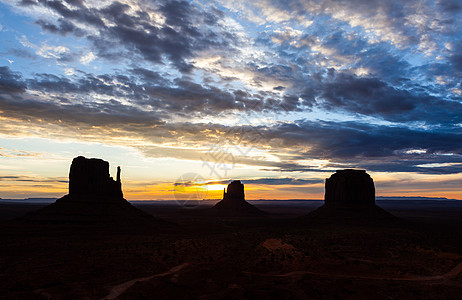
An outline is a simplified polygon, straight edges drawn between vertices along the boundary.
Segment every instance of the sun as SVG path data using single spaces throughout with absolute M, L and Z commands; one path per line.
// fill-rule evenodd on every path
M 212 191 L 216 191 L 225 189 L 228 186 L 224 184 L 209 184 L 207 185 L 206 186 L 207 190 Z

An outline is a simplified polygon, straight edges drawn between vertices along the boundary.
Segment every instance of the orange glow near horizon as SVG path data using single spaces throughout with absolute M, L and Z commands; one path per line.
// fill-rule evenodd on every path
M 222 199 L 223 193 L 223 189 L 228 186 L 224 184 L 206 184 L 208 185 L 199 184 L 175 189 L 174 184 L 166 183 L 148 186 L 142 189 L 138 188 L 125 188 L 124 191 L 125 198 L 129 200 L 160 200 L 189 199 L 210 199 Z M 291 199 L 299 199 L 324 200 L 324 183 L 320 183 L 315 185 L 305 186 L 281 185 L 277 186 L 253 184 L 245 184 L 245 196 L 247 200 L 270 199 L 286 200 Z M 376 196 L 391 197 L 403 196 L 408 197 L 445 197 L 451 199 L 462 199 L 462 192 L 459 190 L 447 190 L 415 189 L 413 190 L 400 187 L 400 189 L 387 189 L 380 186 L 380 181 L 376 186 Z M 316 188 L 319 192 L 303 192 L 302 188 Z
M 418 175 L 400 174 L 374 173 L 370 175 L 374 178 L 376 189 L 376 196 L 393 197 L 445 197 L 451 199 L 462 199 L 462 191 L 458 185 L 449 186 L 442 183 L 457 180 L 457 175 Z M 128 200 L 182 200 L 223 199 L 223 189 L 228 186 L 220 181 L 214 182 L 210 180 L 206 180 L 184 184 L 175 185 L 171 182 L 155 182 L 135 181 L 126 179 L 122 184 L 124 197 Z M 59 198 L 68 193 L 68 183 L 50 178 L 37 178 L 37 180 L 6 180 L 0 181 L 0 197 L 6 199 L 31 198 L 40 197 Z M 270 199 L 286 200 L 291 199 L 303 199 L 324 200 L 324 183 L 320 183 L 308 185 L 276 185 L 254 184 L 245 184 L 245 196 L 247 200 Z
M 193 186 L 175 191 L 173 184 L 157 184 L 144 187 L 126 185 L 123 189 L 124 197 L 128 200 L 160 200 L 191 199 L 222 199 L 224 185 Z M 48 197 L 52 198 L 54 197 L 59 198 L 68 193 L 67 188 L 67 184 L 56 186 L 48 185 L 32 186 L 25 184 L 19 185 L 0 185 L 0 195 L 5 199 L 11 198 Z M 288 185 L 282 192 L 279 187 L 258 185 L 252 186 L 246 184 L 245 191 L 246 200 L 271 199 L 285 200 L 292 199 L 302 199 L 323 200 L 324 196 L 324 192 L 316 193 L 306 193 L 294 191 L 287 193 L 290 188 Z M 407 197 L 445 197 L 451 199 L 462 199 L 462 192 L 458 190 L 437 190 L 433 191 L 429 190 L 388 190 L 378 189 L 375 196 L 390 197 L 402 196 Z

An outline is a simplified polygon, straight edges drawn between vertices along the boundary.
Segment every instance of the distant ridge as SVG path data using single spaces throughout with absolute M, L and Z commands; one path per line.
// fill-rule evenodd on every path
M 36 204 L 42 203 L 44 204 L 56 202 L 57 198 L 33 198 L 15 199 L 6 199 L 0 198 L 0 202 L 20 203 L 38 203 Z
M 391 197 L 383 196 L 378 196 L 377 195 L 376 200 L 406 200 L 404 201 L 411 200 L 423 200 L 442 201 L 462 201 L 462 200 L 458 199 L 452 199 L 444 197 L 430 197 L 418 196 L 414 197 L 402 196 L 389 196 Z
M 402 196 L 376 196 L 376 201 L 393 200 L 400 201 L 427 201 L 462 201 L 461 199 L 455 199 L 443 197 L 430 197 L 418 196 L 414 197 Z M 48 198 L 44 197 L 42 198 L 17 198 L 13 199 L 7 198 L 0 198 L 0 203 L 4 202 L 17 203 L 41 203 L 45 204 L 54 202 L 59 198 Z M 259 202 L 272 202 L 276 203 L 287 202 L 302 202 L 325 201 L 321 199 L 257 199 L 253 200 L 245 200 L 252 204 L 257 204 L 257 206 Z M 176 204 L 179 202 L 176 200 L 162 200 L 164 199 L 155 200 L 150 199 L 144 200 L 139 200 L 126 200 L 130 203 L 135 204 Z M 204 204 L 213 205 L 222 200 L 220 199 L 203 199 L 202 201 Z

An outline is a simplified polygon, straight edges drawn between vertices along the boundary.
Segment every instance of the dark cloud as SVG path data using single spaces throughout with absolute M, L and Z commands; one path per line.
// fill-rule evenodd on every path
M 69 34 L 72 34 L 78 37 L 81 37 L 85 35 L 85 31 L 77 27 L 72 23 L 68 21 L 67 22 L 64 18 L 60 18 L 59 20 L 58 18 L 57 24 L 52 23 L 46 20 L 37 20 L 36 23 L 37 25 L 41 26 L 42 30 L 47 31 L 54 34 L 59 34 L 65 36 Z
M 87 138 L 137 138 L 148 143 L 182 144 L 198 150 L 137 146 L 147 156 L 203 159 L 204 145 L 223 142 L 218 137 L 226 136 L 226 143 L 265 149 L 278 158 L 276 162 L 244 155 L 234 157 L 241 163 L 278 171 L 323 171 L 316 165 L 310 166 L 305 162 L 311 159 L 329 160 L 323 168 L 360 167 L 382 172 L 459 173 L 462 153 L 460 125 L 462 121 L 461 97 L 449 89 L 459 87 L 462 68 L 461 46 L 448 38 L 455 33 L 460 6 L 457 1 L 438 1 L 434 15 L 423 3 L 419 12 L 425 23 L 413 22 L 419 1 L 281 1 L 265 1 L 261 9 L 272 8 L 287 13 L 291 19 L 285 21 L 283 30 L 261 32 L 253 45 L 231 29 L 232 25 L 224 23 L 225 13 L 212 5 L 200 5 L 195 2 L 177 1 L 156 1 L 142 2 L 140 7 L 115 1 L 101 8 L 90 8 L 82 1 L 23 0 L 19 3 L 28 7 L 36 5 L 48 8 L 60 17 L 55 20 L 40 19 L 35 22 L 45 31 L 65 36 L 85 37 L 98 57 L 109 60 L 119 69 L 101 75 L 78 71 L 71 78 L 42 72 L 25 77 L 7 67 L 0 67 L 0 109 L 3 117 L 35 124 L 62 122 L 60 128 L 77 132 Z M 276 122 L 252 127 L 223 125 L 246 113 L 274 112 L 278 115 L 297 111 L 297 116 L 314 109 L 347 115 L 351 122 L 306 120 Z M 310 184 L 310 180 L 286 178 L 259 178 L 252 182 L 263 184 Z M 196 70 L 193 63 L 203 56 L 220 56 L 212 67 Z M 315 21 L 300 34 L 291 32 L 290 25 L 299 25 L 297 17 Z M 248 82 L 239 82 L 239 75 L 220 75 L 220 67 L 250 74 Z M 444 49 L 442 56 L 432 61 L 426 58 L 433 49 Z M 436 76 L 447 76 L 449 84 L 435 84 Z M 78 54 L 62 56 L 59 62 L 75 61 Z M 241 62 L 255 48 L 263 53 Z M 214 117 L 217 123 L 202 122 L 201 117 Z M 269 91 L 259 89 L 269 82 Z M 364 116 L 378 124 L 367 124 Z M 158 14 L 159 20 L 155 21 L 150 14 Z M 256 47 L 241 50 L 243 46 Z
M 308 13 L 317 15 L 321 14 L 325 16 L 333 16 L 343 21 L 347 21 L 351 18 L 357 20 L 356 24 L 367 26 L 371 28 L 380 30 L 379 34 L 384 34 L 393 33 L 400 36 L 405 39 L 404 41 L 411 44 L 417 43 L 420 39 L 418 35 L 423 33 L 420 28 L 414 28 L 408 17 L 416 13 L 416 9 L 421 8 L 420 12 L 425 16 L 431 17 L 434 22 L 439 20 L 433 10 L 438 10 L 438 5 L 434 6 L 430 4 L 424 5 L 418 0 L 403 1 L 357 0 L 329 0 L 320 2 L 316 1 L 311 1 L 293 0 L 289 1 L 279 0 L 266 1 L 267 6 L 271 6 L 278 10 L 284 11 L 293 15 L 304 16 Z M 446 5 L 450 10 L 455 9 L 458 5 L 451 4 Z M 444 1 L 439 1 L 440 5 Z M 429 10 L 422 9 L 423 7 Z
M 398 115 L 402 113 L 406 113 L 415 109 L 419 102 L 416 97 L 406 90 L 398 90 L 377 78 L 358 77 L 354 75 L 339 73 L 332 79 L 327 80 L 323 82 L 321 96 L 326 102 L 322 105 L 327 109 L 331 110 L 339 108 L 353 112 L 368 115 Z
M 10 181 L 29 182 L 34 182 L 53 183 L 69 183 L 67 182 L 69 181 L 64 178 L 40 178 L 24 175 L 20 176 L 0 176 L 0 181 Z
M 322 179 L 300 179 L 294 178 L 287 177 L 283 178 L 265 178 L 249 179 L 245 179 L 241 181 L 245 184 L 251 184 L 272 185 L 309 185 L 322 183 L 325 181 Z
M 91 99 L 93 94 L 108 96 L 117 99 L 125 99 L 135 106 L 142 106 L 145 110 L 154 112 L 167 118 L 175 116 L 200 116 L 221 114 L 227 112 L 231 113 L 241 111 L 273 111 L 282 110 L 289 111 L 298 109 L 298 97 L 285 96 L 280 100 L 272 99 L 273 94 L 254 94 L 241 90 L 223 90 L 213 86 L 205 86 L 194 82 L 186 77 L 177 79 L 172 82 L 162 77 L 157 73 L 141 68 L 132 69 L 128 75 L 116 74 L 108 74 L 96 75 L 82 72 L 76 81 L 69 78 L 46 73 L 35 74 L 35 78 L 25 79 L 18 73 L 14 73 L 7 67 L 2 67 L 0 77 L 4 92 L 25 92 L 26 88 L 43 92 L 49 93 L 50 99 L 64 99 L 59 102 L 87 102 Z M 93 106 L 104 105 L 89 102 L 88 105 Z M 129 108 L 135 110 L 133 106 Z
M 113 99 L 102 103 L 66 101 L 57 98 L 53 101 L 33 97 L 24 92 L 24 86 L 20 75 L 12 73 L 7 67 L 2 69 L 3 95 L 0 99 L 0 108 L 3 117 L 30 122 L 40 125 L 54 123 L 70 130 L 78 130 L 82 136 L 104 137 L 110 139 L 113 134 L 119 139 L 126 137 L 141 139 L 152 143 L 177 142 L 180 137 L 183 145 L 205 145 L 211 143 L 238 145 L 259 148 L 271 148 L 274 155 L 279 156 L 280 162 L 264 160 L 246 155 L 236 157 L 234 162 L 286 171 L 323 171 L 318 167 L 299 164 L 298 160 L 321 159 L 331 161 L 323 170 L 354 166 L 366 168 L 372 171 L 438 173 L 457 173 L 461 171 L 460 166 L 462 154 L 462 135 L 458 128 L 441 127 L 430 130 L 374 125 L 357 122 L 340 122 L 302 121 L 277 123 L 271 126 L 238 126 L 232 127 L 216 124 L 170 122 L 165 124 L 152 110 L 146 111 L 120 102 Z M 100 93 L 112 93 L 99 86 L 100 78 L 89 76 L 81 86 L 52 75 L 41 74 L 37 76 L 36 82 L 27 81 L 29 85 L 53 92 L 73 91 L 79 93 L 84 87 Z M 172 156 L 182 158 L 202 159 L 204 154 L 203 150 L 196 153 L 183 149 L 180 154 L 170 148 L 158 149 L 152 151 L 142 151 L 148 155 Z M 129 77 L 120 76 L 118 80 L 128 80 Z M 173 112 L 179 109 L 169 104 Z M 439 166 L 428 165 L 435 163 L 443 164 Z M 177 99 L 182 94 L 174 94 Z M 187 99 L 177 100 L 186 103 Z M 188 85 L 188 90 L 194 89 Z
M 94 102 L 70 101 L 68 93 L 77 92 L 81 92 L 82 89 L 91 87 L 95 91 L 105 89 L 92 81 L 90 76 L 87 83 L 80 86 L 58 76 L 47 74 L 39 74 L 36 80 L 28 80 L 27 85 L 34 88 L 40 88 L 41 91 L 56 93 L 57 92 L 64 94 L 64 101 L 59 97 L 54 98 L 49 94 L 46 99 L 41 99 L 25 93 L 26 85 L 21 76 L 10 71 L 8 67 L 2 67 L 0 70 L 0 85 L 1 89 L 0 98 L 0 109 L 4 117 L 8 117 L 25 120 L 34 120 L 41 119 L 56 123 L 59 121 L 64 122 L 62 125 L 78 126 L 85 124 L 85 126 L 106 126 L 114 123 L 141 124 L 149 124 L 153 125 L 162 123 L 159 117 L 151 112 L 147 112 L 128 105 L 124 105 L 118 101 L 114 100 L 101 103 Z
M 354 122 L 313 122 L 303 121 L 295 124 L 283 124 L 270 128 L 261 128 L 265 140 L 274 147 L 283 147 L 290 149 L 309 145 L 311 149 L 302 151 L 298 150 L 294 155 L 286 158 L 292 161 L 313 158 L 328 159 L 337 167 L 362 167 L 373 171 L 402 172 L 412 171 L 426 173 L 459 173 L 462 160 L 462 146 L 460 142 L 462 135 L 459 129 L 442 129 L 430 131 L 398 127 L 381 126 Z M 428 165 L 434 163 L 443 164 L 441 167 Z M 304 170 L 299 167 L 295 170 Z M 314 168 L 305 168 L 306 171 Z
M 65 2 L 71 5 L 78 7 L 83 7 L 85 2 L 85 0 L 65 0 Z
M 454 67 L 457 71 L 462 72 L 462 55 L 456 54 L 455 54 L 451 56 L 451 61 L 454 66 Z
M 152 111 L 146 112 L 113 100 L 102 103 L 90 103 L 42 102 L 23 94 L 19 97 L 8 100 L 4 98 L 0 99 L 0 109 L 4 117 L 26 120 L 42 120 L 46 122 L 63 122 L 61 126 L 71 128 L 79 128 L 82 134 L 97 136 L 103 132 L 109 134 L 116 129 L 118 137 L 129 136 L 136 137 L 152 142 L 172 142 L 181 137 L 183 143 L 197 144 L 218 143 L 224 142 L 203 132 L 224 133 L 229 143 L 259 148 L 270 146 L 276 156 L 280 157 L 281 162 L 260 160 L 256 157 L 235 157 L 235 161 L 245 164 L 271 168 L 284 171 L 320 171 L 319 167 L 298 164 L 297 160 L 326 159 L 332 161 L 326 168 L 361 167 L 374 171 L 397 172 L 446 173 L 457 173 L 461 171 L 459 165 L 462 161 L 462 135 L 457 128 L 439 128 L 431 130 L 373 125 L 356 122 L 324 122 L 300 121 L 292 123 L 280 123 L 273 126 L 258 126 L 245 129 L 241 126 L 231 127 L 216 124 L 188 123 L 161 123 Z M 184 150 L 180 153 L 168 148 L 163 151 L 159 148 L 152 151 L 144 151 L 147 155 L 174 156 L 180 158 L 202 159 L 204 152 L 193 153 L 189 150 Z M 42 84 L 41 89 L 71 85 L 66 91 L 74 90 L 79 92 L 82 88 L 65 81 L 55 84 L 51 83 L 61 79 L 48 75 L 40 75 L 41 80 L 34 84 Z M 24 86 L 11 79 L 20 79 L 19 75 L 13 74 L 7 69 L 3 69 L 4 73 L 10 76 L 6 81 L 11 87 Z M 98 91 L 98 81 L 93 82 L 90 77 L 85 87 Z M 6 88 L 12 96 L 17 95 L 14 89 Z M 435 163 L 443 165 L 430 167 Z M 92 129 L 92 125 L 99 128 Z
M 4 67 L 0 67 L 0 95 L 3 94 L 12 94 L 21 93 L 25 92 L 26 86 L 24 82 L 22 80 L 22 76 L 18 73 L 11 71 L 9 67 L 5 66 Z
M 287 124 L 281 124 L 272 128 L 262 129 L 266 138 L 279 138 L 285 134 L 282 146 L 289 147 L 300 145 L 315 145 L 305 153 L 316 157 L 337 158 L 346 159 L 356 157 L 380 157 L 393 156 L 399 150 L 416 149 L 426 149 L 428 154 L 451 153 L 462 155 L 462 144 L 458 142 L 462 136 L 459 129 L 442 129 L 430 131 L 423 129 L 413 129 L 405 127 L 395 127 L 355 122 L 324 122 L 302 121 L 297 123 Z
M 226 48 L 229 52 L 236 41 L 236 37 L 220 28 L 218 21 L 224 14 L 214 8 L 210 12 L 200 10 L 197 6 L 185 1 L 162 1 L 158 3 L 154 2 L 155 12 L 160 13 L 165 17 L 165 24 L 153 25 L 150 15 L 146 11 L 138 10 L 133 14 L 127 14 L 130 6 L 116 1 L 107 6 L 100 9 L 90 9 L 85 6 L 82 1 L 67 1 L 77 8 L 71 10 L 60 1 L 40 0 L 38 2 L 30 1 L 22 2 L 22 5 L 41 5 L 50 9 L 61 16 L 57 24 L 42 20 L 36 22 L 45 30 L 63 35 L 71 33 L 82 37 L 84 33 L 74 22 L 93 26 L 98 31 L 98 35 L 87 33 L 87 37 L 92 43 L 99 57 L 103 57 L 114 60 L 124 57 L 128 59 L 136 59 L 136 55 L 141 55 L 142 59 L 153 63 L 164 64 L 165 57 L 181 72 L 189 72 L 194 68 L 188 61 L 198 51 L 209 49 L 217 49 Z M 113 23 L 107 26 L 103 20 Z M 223 32 L 220 36 L 217 31 Z
M 215 46 L 219 43 L 215 41 L 213 32 L 203 32 L 194 24 L 201 24 L 207 16 L 202 16 L 201 12 L 187 2 L 182 2 L 170 1 L 159 7 L 159 8 L 166 18 L 166 24 L 159 28 L 151 25 L 146 15 L 140 13 L 135 17 L 127 15 L 123 12 L 127 7 L 117 3 L 112 5 L 105 10 L 100 11 L 104 16 L 115 23 L 116 25 L 101 32 L 105 36 L 118 41 L 125 47 L 133 48 L 147 60 L 156 63 L 162 63 L 162 56 L 164 55 L 182 72 L 187 72 L 191 71 L 193 67 L 186 60 L 192 57 L 194 52 Z M 133 26 L 135 23 L 142 28 Z
M 393 122 L 416 121 L 434 124 L 461 121 L 460 105 L 436 97 L 429 87 L 421 86 L 414 89 L 401 85 L 407 77 L 412 76 L 409 64 L 388 51 L 386 44 L 380 43 L 371 47 L 367 40 L 359 36 L 361 30 L 354 30 L 355 38 L 351 38 L 344 25 L 337 22 L 325 22 L 329 28 L 301 36 L 302 49 L 310 49 L 317 43 L 315 36 L 320 39 L 320 46 L 335 50 L 333 58 L 337 55 L 355 61 L 353 68 L 365 67 L 373 73 L 367 78 L 341 72 L 323 78 L 322 71 L 310 69 L 311 60 L 299 65 L 270 63 L 263 67 L 248 65 L 256 74 L 261 74 L 265 77 L 288 83 L 293 88 L 276 87 L 275 92 L 284 89 L 284 96 L 274 96 L 253 95 L 247 99 L 237 98 L 233 92 L 180 78 L 170 85 L 143 85 L 142 90 L 130 84 L 136 96 L 146 105 L 179 112 L 188 111 L 201 111 L 209 114 L 231 109 L 241 110 L 256 106 L 265 111 L 277 110 L 298 111 L 312 108 L 318 98 L 318 106 L 331 110 L 340 109 L 347 112 L 376 117 Z M 62 16 L 57 25 L 42 21 L 37 21 L 44 29 L 64 35 L 76 30 L 73 21 L 93 25 L 98 31 L 99 35 L 89 34 L 88 38 L 93 44 L 97 55 L 113 60 L 141 58 L 146 61 L 162 65 L 166 57 L 180 72 L 189 73 L 193 68 L 189 61 L 201 50 L 227 51 L 230 56 L 239 40 L 223 28 L 219 21 L 224 14 L 215 8 L 202 9 L 195 5 L 184 1 L 154 2 L 149 9 L 161 14 L 165 19 L 165 23 L 154 26 L 145 10 L 137 10 L 128 14 L 129 6 L 116 1 L 100 9 L 88 9 L 79 1 L 70 1 L 77 9 L 71 9 L 57 1 L 41 0 L 36 4 L 46 6 Z M 386 22 L 391 26 L 401 26 L 400 32 L 410 37 L 415 33 L 402 29 L 407 27 L 403 23 L 406 16 L 400 9 L 409 10 L 413 4 L 385 3 L 374 1 L 356 1 L 345 3 L 342 9 L 355 11 L 372 18 L 380 11 L 392 20 L 400 20 L 400 22 Z M 305 9 L 306 5 L 297 1 L 284 2 L 272 1 L 272 5 L 281 10 L 295 9 L 301 15 L 300 9 Z M 280 51 L 284 58 L 302 60 L 288 42 Z M 329 2 L 316 9 L 329 14 L 341 8 L 338 3 Z M 459 70 L 459 57 L 457 53 L 450 58 L 453 65 Z M 269 44 L 271 38 L 260 38 L 261 43 Z M 147 73 L 137 66 L 140 76 Z M 261 79 L 254 77 L 256 84 Z M 107 26 L 103 19 L 112 24 Z M 111 96 L 121 96 L 112 92 Z
M 140 67 L 137 67 L 130 70 L 129 71 L 130 73 L 139 77 L 142 82 L 153 84 L 164 81 L 163 77 L 157 72 Z
M 19 5 L 26 6 L 30 6 L 37 5 L 37 4 L 36 0 L 22 0 L 18 2 Z
M 437 5 L 441 7 L 443 10 L 444 11 L 450 13 L 457 13 L 462 11 L 462 3 L 458 0 L 441 0 L 437 2 Z
M 462 41 L 458 41 L 455 46 L 454 48 L 455 48 L 450 57 L 449 56 L 449 60 L 453 67 L 456 71 L 458 75 L 462 74 Z
M 39 0 L 34 4 L 38 5 L 39 4 L 43 6 L 53 10 L 60 15 L 66 20 L 71 21 L 69 20 L 74 20 L 82 23 L 92 25 L 98 27 L 103 27 L 104 23 L 96 11 L 87 8 L 83 5 L 81 5 L 76 9 L 70 9 L 60 1 L 54 0 Z M 66 1 L 67 3 L 71 2 L 74 4 L 81 1 Z
M 450 86 L 440 87 L 430 84 L 438 76 L 444 76 L 449 84 L 455 87 L 456 74 L 449 65 L 435 62 L 418 68 L 414 67 L 401 56 L 404 52 L 398 51 L 386 43 L 378 42 L 372 45 L 358 32 L 351 28 L 335 27 L 338 23 L 326 22 L 327 29 L 317 25 L 314 33 L 302 35 L 299 39 L 289 39 L 277 48 L 278 53 L 282 53 L 288 61 L 297 61 L 299 65 L 271 65 L 257 69 L 257 73 L 285 82 L 289 82 L 290 90 L 284 89 L 300 100 L 296 108 L 287 105 L 290 111 L 315 107 L 332 111 L 342 111 L 354 115 L 364 115 L 393 122 L 419 122 L 431 124 L 443 124 L 447 125 L 461 122 L 462 107 L 459 102 L 460 98 L 449 92 Z M 330 56 L 320 53 L 309 57 L 300 57 L 300 49 L 311 51 L 320 47 L 326 49 Z M 333 68 L 317 67 L 320 61 L 329 64 L 336 61 L 349 67 L 337 71 Z M 263 46 L 274 45 L 270 37 L 275 33 L 264 35 L 258 40 Z M 450 59 L 457 69 L 459 59 L 458 51 L 454 51 L 454 55 Z M 416 81 L 415 78 L 427 76 L 427 81 Z M 367 72 L 360 75 L 355 75 L 356 70 Z M 298 41 L 297 45 L 292 43 Z
M 294 178 L 290 177 L 284 177 L 282 178 L 259 178 L 241 179 L 241 182 L 245 184 L 271 185 L 294 185 L 296 186 L 313 185 L 325 182 L 323 178 L 305 179 Z M 208 181 L 201 184 L 203 185 L 222 184 L 227 185 L 233 180 L 222 180 L 218 181 Z M 184 185 L 197 185 L 197 183 L 192 182 L 188 182 Z M 175 185 L 183 185 L 183 182 L 179 183 L 175 183 Z
M 359 77 L 355 75 L 346 73 L 336 73 L 335 76 L 321 80 L 318 87 L 314 90 L 320 95 L 319 107 L 334 111 L 339 109 L 353 113 L 376 117 L 389 121 L 396 122 L 420 122 L 428 124 L 444 124 L 448 126 L 462 122 L 462 103 L 444 99 L 431 95 L 431 90 L 428 90 L 424 87 L 416 85 L 411 88 L 405 89 L 397 88 L 378 78 L 374 77 Z

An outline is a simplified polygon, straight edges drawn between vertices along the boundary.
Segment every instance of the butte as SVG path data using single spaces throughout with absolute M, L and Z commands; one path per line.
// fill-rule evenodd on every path
M 101 159 L 91 158 L 89 159 L 82 156 L 79 156 L 73 159 L 70 169 L 69 176 L 69 194 L 64 196 L 53 203 L 36 211 L 27 214 L 21 218 L 21 220 L 44 223 L 52 223 L 105 224 L 128 224 L 141 223 L 146 224 L 158 221 L 152 216 L 134 207 L 127 201 L 123 197 L 120 175 L 121 169 L 117 167 L 117 177 L 115 181 L 109 174 L 109 163 Z
M 325 204 L 302 218 L 324 223 L 340 223 L 349 222 L 354 223 L 369 222 L 383 222 L 389 220 L 396 220 L 397 218 L 376 205 L 375 200 L 375 188 L 373 180 L 365 170 L 346 169 L 344 170 L 339 170 L 326 179 L 325 184 Z
M 223 193 L 223 199 L 210 209 L 211 213 L 221 216 L 263 216 L 267 214 L 253 205 L 249 203 L 245 200 L 244 185 L 239 180 L 235 180 L 230 183 L 227 188 Z

